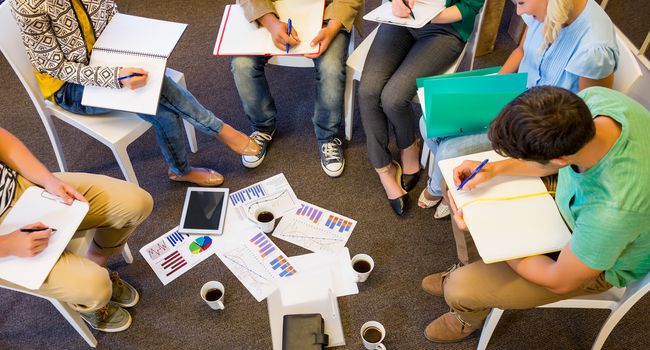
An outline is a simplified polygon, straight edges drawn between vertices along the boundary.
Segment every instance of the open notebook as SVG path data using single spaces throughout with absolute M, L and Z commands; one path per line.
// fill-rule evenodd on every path
M 50 238 L 47 248 L 39 254 L 33 257 L 20 257 L 12 256 L 0 258 L 0 278 L 4 279 L 29 289 L 38 289 L 45 280 L 79 226 L 89 209 L 88 204 L 84 202 L 75 201 L 70 206 L 60 202 L 58 197 L 51 195 L 41 188 L 32 186 L 25 191 L 0 225 L 0 235 L 6 235 L 26 225 L 39 221 L 49 227 L 58 229 Z
M 415 19 L 410 17 L 403 18 L 393 15 L 391 2 L 386 2 L 381 5 L 370 12 L 363 17 L 366 20 L 414 28 L 420 28 L 428 23 L 443 10 L 445 9 L 445 0 L 416 0 L 412 9 Z
M 265 55 L 269 56 L 280 55 L 287 55 L 286 51 L 278 48 L 274 45 L 270 32 L 255 22 L 250 22 L 245 18 L 243 8 L 239 5 L 226 5 L 213 52 L 214 55 Z M 289 17 L 292 21 L 292 25 L 301 40 L 300 44 L 290 49 L 288 55 L 300 55 L 319 52 L 319 45 L 311 46 L 310 43 L 316 36 L 321 29 L 324 16 L 324 0 L 280 0 L 272 2 L 281 22 L 288 23 Z
M 486 264 L 561 250 L 570 239 L 571 235 L 553 199 L 550 194 L 540 194 L 548 191 L 539 177 L 512 176 L 497 176 L 469 191 L 462 190 L 456 191 L 453 180 L 453 169 L 467 159 L 481 161 L 487 158 L 491 163 L 505 158 L 492 151 L 439 161 L 439 165 L 452 196 L 458 207 L 462 207 L 464 218 L 480 255 Z M 504 197 L 524 197 L 508 200 Z
M 82 101 L 83 105 L 155 115 L 157 111 L 159 98 L 166 67 L 167 59 L 176 45 L 187 26 L 183 24 L 128 15 L 118 13 L 111 20 L 94 45 L 89 66 L 113 66 L 142 68 L 149 73 L 146 86 L 135 90 L 127 88 L 118 89 L 89 86 L 85 87 Z

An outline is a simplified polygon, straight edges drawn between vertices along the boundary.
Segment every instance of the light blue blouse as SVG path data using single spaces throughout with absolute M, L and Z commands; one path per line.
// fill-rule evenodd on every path
M 543 85 L 550 85 L 562 87 L 577 93 L 579 78 L 601 79 L 607 77 L 616 69 L 619 57 L 619 51 L 616 43 L 614 27 L 610 19 L 601 7 L 593 0 L 588 0 L 587 4 L 580 15 L 569 25 L 561 30 L 556 40 L 546 48 L 542 48 L 543 38 L 543 23 L 536 20 L 531 16 L 523 14 L 522 18 L 528 27 L 524 47 L 524 56 L 519 67 L 519 72 L 528 72 L 528 87 Z

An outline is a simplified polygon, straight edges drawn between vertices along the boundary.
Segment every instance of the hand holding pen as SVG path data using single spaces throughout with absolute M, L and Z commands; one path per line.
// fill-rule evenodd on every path
M 292 22 L 291 25 L 280 21 L 276 15 L 272 13 L 268 13 L 258 19 L 259 23 L 270 32 L 273 42 L 275 47 L 285 52 L 288 52 L 288 48 L 298 45 L 300 41 L 295 27 Z
M 26 225 L 21 228 L 6 235 L 0 236 L 0 244 L 3 248 L 3 252 L 2 256 L 32 257 L 37 255 L 47 248 L 51 235 L 54 233 L 55 229 L 50 228 L 40 222 L 37 222 L 32 224 Z
M 466 160 L 454 169 L 454 182 L 457 187 L 457 191 L 462 189 L 469 190 L 473 189 L 477 185 L 487 181 L 495 175 L 485 166 L 488 162 L 487 158 L 480 163 L 479 162 Z
M 128 68 L 121 68 L 119 71 L 117 81 L 124 87 L 134 90 L 142 87 L 146 85 L 148 77 L 148 72 L 140 68 L 126 67 Z
M 399 0 L 392 2 L 392 11 L 395 16 L 403 18 L 410 16 L 414 21 L 415 19 L 412 9 L 416 0 Z M 393 0 L 388 0 L 391 1 Z

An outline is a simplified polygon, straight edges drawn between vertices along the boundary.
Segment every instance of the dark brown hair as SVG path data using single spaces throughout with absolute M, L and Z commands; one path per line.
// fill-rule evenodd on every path
M 541 86 L 531 88 L 517 97 L 507 105 L 491 123 L 488 135 L 495 150 L 502 155 L 518 159 L 534 161 L 544 164 L 552 159 L 577 153 L 581 148 L 595 136 L 595 128 L 590 111 L 582 99 L 572 92 L 563 88 L 548 86 Z

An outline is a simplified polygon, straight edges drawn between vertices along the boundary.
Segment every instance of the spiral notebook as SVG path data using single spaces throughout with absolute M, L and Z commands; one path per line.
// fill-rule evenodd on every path
M 35 256 L 31 257 L 25 257 L 9 256 L 0 258 L 0 278 L 32 290 L 38 289 L 45 280 L 73 236 L 89 209 L 88 203 L 75 200 L 70 206 L 61 202 L 59 197 L 55 196 L 36 186 L 31 186 L 24 192 L 0 225 L 0 235 L 6 235 L 26 225 L 41 221 L 46 226 L 57 229 L 57 232 L 50 237 L 47 248 Z
M 122 14 L 117 13 L 111 20 L 94 45 L 89 66 L 104 66 L 135 67 L 144 69 L 149 73 L 147 85 L 141 88 L 134 90 L 126 88 L 118 89 L 89 86 L 85 87 L 82 101 L 83 105 L 154 115 L 156 114 L 167 60 L 186 28 L 187 24 L 178 23 Z

